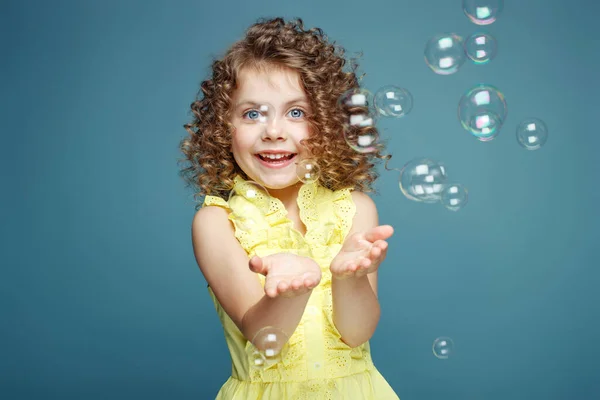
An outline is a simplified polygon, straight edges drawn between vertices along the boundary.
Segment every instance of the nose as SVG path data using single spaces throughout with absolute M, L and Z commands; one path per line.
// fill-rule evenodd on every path
M 284 131 L 282 121 L 279 121 L 276 117 L 268 122 L 265 126 L 263 134 L 263 140 L 271 140 L 286 139 L 287 135 Z

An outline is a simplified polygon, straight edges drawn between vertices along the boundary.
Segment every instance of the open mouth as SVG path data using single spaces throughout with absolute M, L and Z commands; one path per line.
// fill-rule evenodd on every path
M 274 159 L 266 157 L 261 156 L 260 154 L 257 154 L 255 155 L 263 161 L 271 163 L 275 163 L 288 161 L 292 159 L 296 156 L 296 153 L 293 153 L 286 156 Z

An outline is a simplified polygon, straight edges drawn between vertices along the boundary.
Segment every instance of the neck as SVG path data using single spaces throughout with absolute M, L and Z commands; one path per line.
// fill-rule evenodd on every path
M 297 199 L 299 191 L 303 183 L 299 182 L 286 188 L 278 189 L 268 189 L 270 195 L 280 200 L 287 210 L 289 210 L 297 208 Z

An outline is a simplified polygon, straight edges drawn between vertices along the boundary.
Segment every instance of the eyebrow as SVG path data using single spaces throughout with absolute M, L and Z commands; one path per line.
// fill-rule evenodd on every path
M 235 108 L 242 107 L 240 106 L 247 105 L 260 105 L 265 103 L 253 100 L 247 99 L 249 100 L 243 100 L 235 104 Z M 308 100 L 304 97 L 299 97 L 301 98 L 296 98 L 289 101 L 284 104 L 284 108 L 292 104 L 297 103 L 304 103 L 308 105 L 309 104 Z

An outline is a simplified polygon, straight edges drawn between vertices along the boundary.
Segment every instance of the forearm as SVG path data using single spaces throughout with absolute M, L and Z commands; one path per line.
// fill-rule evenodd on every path
M 242 320 L 242 332 L 248 341 L 252 341 L 258 331 L 266 327 L 273 327 L 282 331 L 287 335 L 286 340 L 289 339 L 298 326 L 308 301 L 312 292 L 312 290 L 304 294 L 288 298 L 280 296 L 272 298 L 265 295 L 253 306 L 247 311 Z
M 364 343 L 370 339 L 374 333 L 380 317 L 380 306 L 377 298 L 370 284 L 367 276 L 342 279 L 332 278 L 332 287 L 333 321 L 343 340 L 349 347 L 356 347 Z

